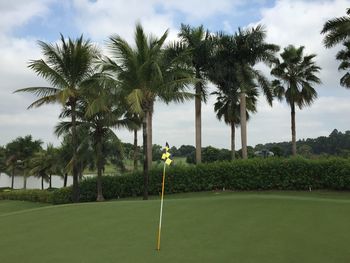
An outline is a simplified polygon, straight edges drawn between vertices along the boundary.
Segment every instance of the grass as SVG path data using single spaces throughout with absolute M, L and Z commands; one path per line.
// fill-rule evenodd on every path
M 48 206 L 48 204 L 41 203 L 37 203 L 22 201 L 13 201 L 1 200 L 0 203 L 0 216 L 6 214 L 14 212 L 18 212 L 24 210 Z
M 311 263 L 350 262 L 350 252 L 348 248 L 350 241 L 350 193 L 261 192 L 235 193 L 229 192 L 211 193 L 185 194 L 168 196 L 165 202 L 161 252 L 155 250 L 159 208 L 159 200 L 142 201 L 137 200 L 55 206 L 37 207 L 30 203 L 27 208 L 21 202 L 9 201 L 0 201 L 0 211 L 4 207 L 9 207 L 0 216 L 0 262 L 124 262 L 168 262 L 196 262 L 283 263 L 306 262 Z M 14 212 L 17 208 L 22 211 Z

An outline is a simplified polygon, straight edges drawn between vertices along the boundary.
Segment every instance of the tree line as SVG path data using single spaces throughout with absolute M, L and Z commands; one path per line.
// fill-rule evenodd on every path
M 106 158 L 105 154 L 108 143 L 119 141 L 113 129 L 125 127 L 134 133 L 135 160 L 137 156 L 137 132 L 142 129 L 144 188 L 144 199 L 148 199 L 148 172 L 152 163 L 152 119 L 155 101 L 160 100 L 166 103 L 175 102 L 182 103 L 191 99 L 195 99 L 195 132 L 196 164 L 202 162 L 201 131 L 201 104 L 208 99 L 208 82 L 212 82 L 217 89 L 214 93 L 217 98 L 214 109 L 219 119 L 223 119 L 231 128 L 231 158 L 235 159 L 235 128 L 240 125 L 242 148 L 241 154 L 243 159 L 248 158 L 247 135 L 247 121 L 256 110 L 257 97 L 263 94 L 271 106 L 274 98 L 285 99 L 291 109 L 292 154 L 297 155 L 296 136 L 295 109 L 311 105 L 318 95 L 314 87 L 322 82 L 318 76 L 321 69 L 314 61 L 316 54 L 304 54 L 304 47 L 286 46 L 278 56 L 279 46 L 266 42 L 266 29 L 262 25 L 240 29 L 232 35 L 221 32 L 216 33 L 210 32 L 202 26 L 196 27 L 182 24 L 178 36 L 178 40 L 171 43 L 166 42 L 168 31 L 159 37 L 145 34 L 141 24 L 136 24 L 134 43 L 129 43 L 119 35 L 110 36 L 107 41 L 108 56 L 104 55 L 96 46 L 82 36 L 76 39 L 66 38 L 62 35 L 59 43 L 50 44 L 42 41 L 38 42 L 42 52 L 42 58 L 30 61 L 29 68 L 50 83 L 47 87 L 29 87 L 15 91 L 33 93 L 38 98 L 28 108 L 39 107 L 45 104 L 58 103 L 63 107 L 59 117 L 60 121 L 55 131 L 58 136 L 67 136 L 71 149 L 71 158 L 66 165 L 67 170 L 73 175 L 73 201 L 79 201 L 79 187 L 78 180 L 84 144 L 94 150 L 91 155 L 97 168 L 97 178 L 98 200 L 103 200 L 101 180 Z M 348 41 L 349 37 L 350 11 L 347 9 L 347 16 L 330 20 L 325 23 L 321 33 L 325 35 L 324 43 L 327 48 L 343 41 L 345 48 L 336 56 L 341 62 L 339 70 L 348 70 L 349 60 Z M 270 77 L 257 70 L 255 66 L 262 62 L 271 68 Z M 341 78 L 341 86 L 350 87 L 348 72 Z

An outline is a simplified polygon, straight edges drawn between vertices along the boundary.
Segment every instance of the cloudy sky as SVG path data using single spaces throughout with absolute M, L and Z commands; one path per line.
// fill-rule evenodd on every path
M 27 94 L 13 94 L 14 90 L 30 86 L 46 85 L 44 81 L 27 68 L 28 60 L 41 58 L 36 41 L 56 42 L 61 32 L 64 36 L 76 37 L 83 34 L 104 49 L 107 37 L 113 34 L 118 34 L 132 42 L 135 23 L 141 21 L 147 32 L 159 35 L 167 29 L 171 30 L 169 39 L 175 39 L 181 23 L 186 23 L 195 26 L 202 24 L 212 32 L 223 31 L 234 33 L 238 27 L 245 27 L 260 23 L 266 26 L 268 41 L 284 47 L 290 44 L 305 46 L 306 53 L 317 53 L 317 62 L 322 68 L 321 78 L 323 83 L 317 87 L 319 98 L 311 107 L 297 112 L 297 138 L 303 138 L 327 135 L 335 128 L 341 131 L 350 130 L 348 114 L 350 110 L 350 91 L 339 86 L 339 79 L 341 75 L 337 70 L 337 62 L 334 57 L 340 47 L 325 49 L 322 45 L 322 38 L 320 31 L 325 21 L 331 18 L 344 15 L 346 8 L 350 7 L 350 0 L 255 0 L 251 1 L 239 0 L 145 0 L 141 1 L 137 0 L 20 0 L 12 1 L 0 0 L 0 146 L 17 137 L 32 134 L 34 138 L 59 145 L 59 139 L 52 133 L 61 107 L 55 105 L 51 105 L 27 111 L 27 107 L 35 98 Z M 184 104 L 165 105 L 161 103 L 156 104 L 153 125 L 154 143 L 163 144 L 166 139 L 171 145 L 194 144 L 194 102 L 190 101 Z M 248 145 L 277 141 L 285 141 L 290 139 L 290 111 L 286 103 L 274 102 L 273 107 L 268 106 L 265 100 L 261 98 L 258 105 L 258 113 L 254 115 L 248 125 Z M 203 145 L 229 148 L 229 127 L 217 120 L 213 111 L 213 104 L 216 98 L 211 97 L 207 104 L 203 106 Z M 124 141 L 132 142 L 132 136 L 127 130 L 117 130 L 117 135 Z M 240 148 L 240 141 L 237 137 L 236 142 Z M 210 90 L 216 89 L 211 85 Z

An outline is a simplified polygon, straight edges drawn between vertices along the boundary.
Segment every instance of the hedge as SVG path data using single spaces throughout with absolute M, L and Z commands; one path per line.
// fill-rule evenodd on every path
M 176 165 L 167 169 L 166 186 L 166 193 L 172 193 L 206 191 L 227 189 L 225 190 L 307 190 L 311 189 L 340 190 L 350 190 L 350 159 L 336 158 L 314 160 L 299 158 L 270 158 L 264 159 L 256 158 L 247 160 L 236 160 L 232 162 L 219 162 L 192 166 Z M 142 171 L 118 176 L 106 176 L 102 177 L 103 194 L 106 200 L 137 196 L 141 196 L 143 192 L 143 180 Z M 38 190 L 17 190 L 0 193 L 0 199 L 9 199 L 48 202 L 55 204 L 72 203 L 72 187 L 66 187 L 51 192 Z M 83 180 L 80 184 L 80 201 L 85 202 L 96 200 L 96 177 Z M 158 167 L 149 172 L 149 195 L 158 195 L 161 189 L 162 168 Z
M 237 160 L 233 162 L 220 162 L 190 166 L 176 165 L 167 169 L 166 186 L 166 193 L 193 192 L 225 189 L 230 190 L 305 190 L 314 189 L 337 190 L 350 190 L 350 160 L 341 158 L 321 159 L 312 160 L 300 158 L 270 158 L 264 159 L 257 158 L 246 160 Z M 143 192 L 143 178 L 141 172 L 137 172 L 120 176 L 106 176 L 102 177 L 103 193 L 105 199 L 116 199 L 124 197 L 140 196 Z M 80 198 L 81 202 L 96 201 L 96 177 L 83 180 L 80 185 Z M 149 195 L 158 195 L 161 188 L 161 183 L 162 169 L 159 167 L 149 172 Z M 54 204 L 69 203 L 71 202 L 72 191 L 71 186 L 54 191 L 52 200 Z
M 0 192 L 0 200 L 19 200 L 37 202 L 48 203 L 52 203 L 52 201 L 53 191 L 42 190 L 34 189 L 26 190 L 8 190 Z

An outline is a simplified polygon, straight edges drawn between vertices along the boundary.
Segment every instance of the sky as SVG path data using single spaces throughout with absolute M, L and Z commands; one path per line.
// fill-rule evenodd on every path
M 345 15 L 346 8 L 350 7 L 350 0 L 215 0 L 142 0 L 18 0 L 14 1 L 0 0 L 0 145 L 4 145 L 19 136 L 31 135 L 36 139 L 40 139 L 45 143 L 60 144 L 60 140 L 53 132 L 61 109 L 59 105 L 48 105 L 38 108 L 27 110 L 27 108 L 36 98 L 29 94 L 12 94 L 17 89 L 48 84 L 27 67 L 30 60 L 42 58 L 37 42 L 39 40 L 51 43 L 58 41 L 61 32 L 65 37 L 76 38 L 82 34 L 96 44 L 105 52 L 108 37 L 117 33 L 132 44 L 136 22 L 141 22 L 147 32 L 159 36 L 166 30 L 170 30 L 168 41 L 176 39 L 181 22 L 195 26 L 202 25 L 212 32 L 223 31 L 232 35 L 237 29 L 262 24 L 266 27 L 267 35 L 266 41 L 279 45 L 282 49 L 290 44 L 304 46 L 306 54 L 317 53 L 316 62 L 322 69 L 320 76 L 322 84 L 315 87 L 318 93 L 318 98 L 312 106 L 296 112 L 297 132 L 298 139 L 326 136 L 335 128 L 341 131 L 350 130 L 348 114 L 350 110 L 350 91 L 340 86 L 339 81 L 342 72 L 337 72 L 338 63 L 334 56 L 341 46 L 326 50 L 322 43 L 323 37 L 320 32 L 324 23 L 329 19 Z M 194 115 L 194 101 L 189 101 L 183 104 L 170 104 L 156 103 L 153 124 L 153 142 L 162 145 L 167 141 L 172 145 L 195 144 Z M 257 144 L 270 142 L 289 141 L 291 137 L 290 122 L 290 109 L 285 102 L 274 101 L 271 108 L 263 97 L 258 100 L 258 112 L 252 116 L 248 124 L 248 144 L 253 146 Z M 217 120 L 213 107 L 216 98 L 212 95 L 202 109 L 202 145 L 223 148 L 230 148 L 230 127 Z M 114 131 L 124 142 L 132 142 L 133 135 L 128 131 L 122 129 Z M 236 146 L 240 149 L 240 130 L 236 130 Z M 259 68 L 269 75 L 269 69 L 259 64 Z M 210 92 L 216 89 L 209 82 L 208 87 Z

